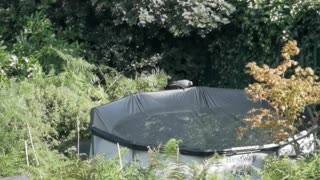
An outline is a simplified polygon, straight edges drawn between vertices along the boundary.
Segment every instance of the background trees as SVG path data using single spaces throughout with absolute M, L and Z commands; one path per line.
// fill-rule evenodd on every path
M 258 63 L 266 63 L 271 64 L 279 62 L 279 52 L 284 42 L 288 39 L 296 39 L 301 46 L 301 53 L 296 59 L 303 65 L 311 66 L 318 71 L 318 42 L 319 2 L 312 0 L 303 1 L 293 0 L 288 1 L 276 0 L 269 1 L 241 0 L 216 1 L 212 0 L 198 1 L 182 1 L 178 0 L 170 1 L 152 0 L 138 1 L 92 1 L 88 0 L 76 1 L 56 0 L 40 1 L 32 0 L 24 1 L 16 0 L 14 1 L 3 1 L 1 5 L 2 22 L 3 26 L 0 30 L 6 43 L 14 42 L 21 29 L 26 18 L 38 10 L 42 11 L 44 16 L 50 19 L 54 26 L 54 31 L 63 37 L 69 42 L 76 42 L 84 48 L 82 54 L 90 62 L 97 64 L 102 64 L 110 66 L 130 76 L 159 67 L 163 69 L 174 79 L 186 78 L 193 80 L 196 84 L 229 87 L 245 87 L 250 79 L 245 73 L 243 68 L 248 61 L 260 59 Z

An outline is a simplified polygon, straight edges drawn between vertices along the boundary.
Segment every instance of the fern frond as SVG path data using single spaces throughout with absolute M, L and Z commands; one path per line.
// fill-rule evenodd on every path
M 95 66 L 89 63 L 83 59 L 81 58 L 76 58 L 70 55 L 65 53 L 60 50 L 51 47 L 50 49 L 65 63 L 64 66 L 65 69 L 68 70 L 75 72 L 81 72 L 90 71 L 96 68 L 95 67 Z

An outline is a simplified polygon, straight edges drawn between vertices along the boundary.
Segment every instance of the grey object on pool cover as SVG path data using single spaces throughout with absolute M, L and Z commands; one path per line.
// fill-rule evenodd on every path
M 216 153 L 225 153 L 227 149 L 234 147 L 251 146 L 269 144 L 274 142 L 267 132 L 257 131 L 251 131 L 240 141 L 236 140 L 237 136 L 236 129 L 243 125 L 243 118 L 249 115 L 246 113 L 253 108 L 268 107 L 265 103 L 251 103 L 243 90 L 202 87 L 193 87 L 183 90 L 173 90 L 145 93 L 139 93 L 121 99 L 106 105 L 100 106 L 92 109 L 91 114 L 91 122 L 92 140 L 91 153 L 94 155 L 103 152 L 108 152 L 107 149 L 94 144 L 102 140 L 112 143 L 118 143 L 133 150 L 147 150 L 147 146 L 156 147 L 161 144 L 165 144 L 171 138 L 182 140 L 179 153 L 187 155 L 206 156 Z

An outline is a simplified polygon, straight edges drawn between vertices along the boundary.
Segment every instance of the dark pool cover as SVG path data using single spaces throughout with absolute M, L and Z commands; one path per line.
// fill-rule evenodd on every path
M 243 119 L 247 114 L 248 111 L 254 108 L 266 107 L 265 103 L 251 103 L 243 90 L 201 87 L 194 87 L 183 90 L 173 90 L 135 94 L 121 99 L 106 105 L 93 108 L 91 112 L 91 126 L 92 134 L 112 142 L 135 149 L 146 149 L 147 146 L 156 147 L 161 144 L 165 144 L 169 139 L 174 138 L 182 141 L 181 150 L 182 153 L 193 154 L 209 153 L 233 147 L 257 145 L 272 143 L 272 140 L 267 132 L 257 131 L 250 131 L 241 141 L 237 140 L 237 136 L 236 129 L 243 125 Z

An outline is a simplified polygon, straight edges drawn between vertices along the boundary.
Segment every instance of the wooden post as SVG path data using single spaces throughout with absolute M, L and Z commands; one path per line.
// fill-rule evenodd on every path
M 79 151 L 80 147 L 80 126 L 79 128 L 80 125 L 79 118 L 77 115 L 77 154 L 79 158 L 80 154 L 80 149 Z
M 28 122 L 27 125 L 29 136 L 32 149 L 35 157 L 36 165 L 39 166 L 39 162 L 37 156 L 34 146 L 32 137 L 30 128 Z
M 120 171 L 121 171 L 123 167 L 122 162 L 120 148 L 119 143 L 117 143 L 118 153 L 119 157 Z
M 179 146 L 177 146 L 176 158 L 176 162 L 179 163 L 179 159 L 180 151 Z
M 24 142 L 25 148 L 26 162 L 28 167 L 29 167 L 29 163 L 28 152 L 27 141 L 25 140 Z

